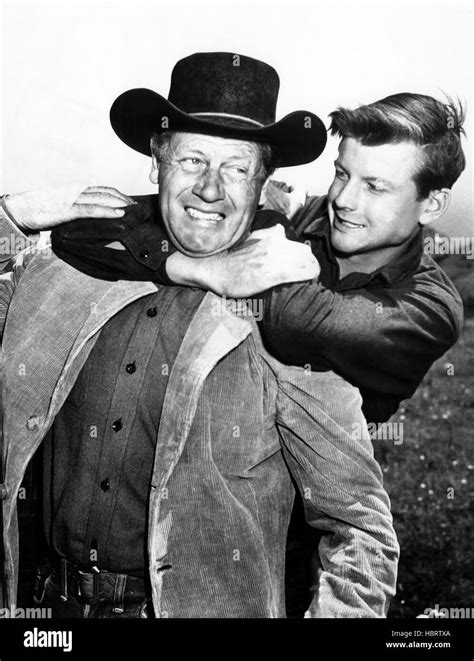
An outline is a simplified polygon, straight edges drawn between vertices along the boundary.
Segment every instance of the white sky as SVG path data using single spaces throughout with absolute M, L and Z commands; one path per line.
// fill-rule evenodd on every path
M 1 121 L 1 192 L 13 192 L 41 186 L 83 180 L 111 185 L 133 194 L 155 192 L 148 180 L 149 159 L 127 148 L 113 133 L 107 117 L 114 98 L 131 87 L 148 87 L 167 96 L 172 68 L 178 59 L 197 51 L 223 50 L 253 56 L 268 62 L 278 70 L 281 81 L 277 118 L 299 108 L 318 113 L 327 125 L 327 114 L 338 105 L 356 106 L 399 91 L 414 91 L 440 96 L 442 90 L 469 103 L 467 154 L 469 169 L 454 188 L 454 201 L 440 228 L 450 234 L 474 235 L 472 216 L 472 42 L 472 2 L 356 2 L 336 0 L 332 2 L 290 0 L 286 2 L 240 1 L 193 2 L 74 0 L 57 2 L 1 0 L 2 18 Z M 277 177 L 316 193 L 326 193 L 332 174 L 337 144 L 332 138 L 324 155 L 311 165 L 281 170 Z

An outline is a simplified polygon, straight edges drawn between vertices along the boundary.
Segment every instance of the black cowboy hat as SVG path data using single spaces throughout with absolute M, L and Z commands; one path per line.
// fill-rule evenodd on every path
M 326 144 L 327 134 L 324 124 L 316 115 L 308 111 L 294 111 L 276 123 L 275 115 L 279 86 L 279 77 L 274 68 L 263 62 L 246 56 L 222 52 L 209 53 L 196 53 L 179 61 L 173 69 L 168 99 L 151 90 L 142 88 L 129 90 L 120 95 L 114 102 L 110 111 L 110 118 L 113 129 L 121 140 L 130 147 L 146 155 L 150 155 L 150 137 L 165 130 L 182 131 L 233 138 L 268 144 L 273 147 L 275 156 L 272 165 L 276 167 L 291 166 L 307 163 L 317 158 L 322 152 Z

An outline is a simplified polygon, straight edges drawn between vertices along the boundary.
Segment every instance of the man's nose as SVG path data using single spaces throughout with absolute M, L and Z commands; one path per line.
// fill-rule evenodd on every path
M 193 193 L 207 202 L 212 202 L 223 199 L 225 197 L 224 184 L 219 170 L 208 168 L 208 170 L 199 177 L 193 188 Z
M 341 209 L 348 209 L 353 210 L 357 208 L 359 192 L 356 182 L 347 181 L 340 189 L 335 197 L 334 202 L 337 207 Z

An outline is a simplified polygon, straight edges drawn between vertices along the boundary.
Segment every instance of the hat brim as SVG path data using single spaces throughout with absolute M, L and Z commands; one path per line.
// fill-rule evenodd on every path
M 308 111 L 296 111 L 287 115 L 279 121 L 264 127 L 253 126 L 245 121 L 229 117 L 216 117 L 205 119 L 183 112 L 159 94 L 149 89 L 140 88 L 130 90 L 120 95 L 114 102 L 110 111 L 110 119 L 113 130 L 122 141 L 134 150 L 150 156 L 150 139 L 153 133 L 160 133 L 166 130 L 192 132 L 270 144 L 275 150 L 274 168 L 301 165 L 315 160 L 324 150 L 327 140 L 327 130 L 318 116 Z

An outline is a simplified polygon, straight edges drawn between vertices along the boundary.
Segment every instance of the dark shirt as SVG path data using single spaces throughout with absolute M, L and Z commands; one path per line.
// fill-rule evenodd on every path
M 294 217 L 292 224 L 300 241 L 308 241 L 321 266 L 320 281 L 282 285 L 270 290 L 266 296 L 263 330 L 268 350 L 285 364 L 310 365 L 313 371 L 334 370 L 360 389 L 363 399 L 363 411 L 369 422 L 385 422 L 397 409 L 402 400 L 411 397 L 433 362 L 447 351 L 458 339 L 462 323 L 462 302 L 453 284 L 432 258 L 423 252 L 423 231 L 416 233 L 402 256 L 371 273 L 352 273 L 340 279 L 339 268 L 331 245 L 329 221 L 325 197 L 309 198 L 303 209 Z
M 101 569 L 143 576 L 147 566 L 146 551 L 147 505 L 160 417 L 169 374 L 188 326 L 204 295 L 200 290 L 174 287 L 160 289 L 157 293 L 137 300 L 123 309 L 104 326 L 74 386 L 56 419 L 46 445 L 45 470 L 45 514 L 46 536 L 54 551 L 80 567 L 89 568 L 95 565 Z

